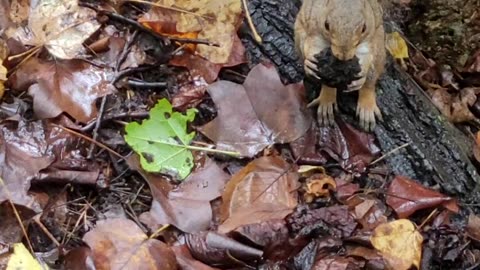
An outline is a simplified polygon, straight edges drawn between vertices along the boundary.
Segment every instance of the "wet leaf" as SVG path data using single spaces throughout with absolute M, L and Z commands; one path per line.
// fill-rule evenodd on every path
M 137 225 L 133 221 L 125 219 L 110 219 L 102 221 L 98 221 L 97 226 L 92 230 L 88 232 L 84 235 L 83 240 L 90 246 L 93 259 L 96 269 L 160 269 L 165 270 L 178 269 L 177 263 L 173 252 L 167 245 L 160 241 L 155 239 L 149 239 Z
M 78 60 L 64 61 L 47 61 L 34 58 L 32 58 L 23 64 L 19 68 L 10 79 L 13 89 L 19 91 L 23 91 L 27 90 L 34 100 L 34 111 L 37 117 L 42 119 L 56 117 L 64 111 L 76 119 L 81 122 L 86 123 L 96 117 L 97 111 L 95 104 L 96 99 L 104 96 L 113 92 L 113 89 L 109 83 L 110 72 L 91 65 L 86 62 Z
M 227 67 L 237 65 L 246 61 L 244 54 L 245 50 L 236 33 L 243 19 L 242 7 L 241 2 L 234 0 L 217 1 L 213 0 L 201 0 L 197 1 L 179 0 L 174 1 L 168 0 L 157 1 L 158 4 L 194 12 L 196 14 L 191 14 L 187 12 L 172 11 L 157 7 L 152 7 L 149 12 L 139 19 L 140 22 L 160 33 L 172 36 L 205 39 L 212 43 L 217 43 L 219 47 L 208 45 L 199 45 L 188 48 L 172 59 L 171 64 L 186 67 L 190 70 L 193 76 L 199 75 L 205 78 L 207 82 L 211 83 L 215 80 L 221 67 Z
M 400 218 L 406 218 L 418 210 L 439 206 L 441 205 L 453 212 L 457 213 L 459 210 L 458 206 L 455 200 L 442 194 L 427 188 L 419 184 L 418 183 L 403 176 L 396 176 L 391 183 L 387 191 L 386 203 L 395 211 Z
M 292 84 L 285 86 L 281 83 L 278 73 L 273 66 L 267 66 L 260 64 L 251 70 L 242 86 L 228 81 L 219 81 L 211 85 L 208 90 L 218 109 L 218 117 L 201 128 L 201 132 L 214 141 L 219 149 L 239 152 L 243 155 L 251 157 L 267 146 L 276 143 L 285 143 L 295 140 L 300 137 L 310 128 L 311 116 L 307 110 L 301 96 L 302 84 Z
M 477 216 L 471 213 L 468 219 L 468 223 L 466 227 L 466 230 L 469 237 L 477 241 L 480 241 L 480 217 Z
M 147 181 L 151 189 L 154 200 L 150 211 L 142 214 L 139 218 L 154 231 L 166 224 L 171 224 L 185 232 L 195 232 L 205 230 L 209 228 L 212 218 L 212 210 L 209 202 L 220 196 L 225 184 L 229 177 L 216 163 L 208 159 L 203 167 L 198 169 L 176 188 L 170 191 L 165 191 L 160 181 L 165 179 L 147 178 Z
M 225 266 L 233 266 L 238 265 L 238 260 L 246 262 L 252 262 L 261 258 L 263 253 L 261 250 L 248 246 L 235 240 L 214 232 L 202 232 L 194 234 L 188 234 L 186 237 L 186 242 L 190 251 L 193 256 L 201 261 L 210 265 Z
M 194 120 L 196 111 L 195 109 L 189 109 L 185 115 L 178 112 L 173 112 L 172 107 L 167 99 L 162 99 L 150 111 L 150 119 L 143 120 L 141 124 L 134 122 L 129 123 L 125 128 L 126 133 L 125 138 L 126 142 L 140 155 L 142 168 L 149 172 L 154 172 L 167 173 L 177 177 L 182 180 L 187 177 L 194 165 L 192 154 L 188 147 L 196 132 L 187 133 L 187 123 Z
M 456 123 L 461 123 L 471 121 L 477 118 L 474 115 L 470 110 L 470 107 L 474 105 L 477 99 L 477 96 L 480 92 L 480 88 L 474 87 L 469 87 L 467 88 L 461 89 L 458 93 L 454 94 L 450 93 L 444 88 L 438 89 L 431 91 L 432 95 L 432 100 L 435 105 L 451 122 Z
M 180 246 L 173 246 L 172 249 L 174 252 L 176 256 L 177 261 L 182 270 L 219 270 L 218 268 L 214 268 L 207 265 L 203 263 L 192 257 L 191 253 L 186 245 L 182 245 Z
M 406 270 L 410 268 L 413 264 L 419 270 L 422 253 L 422 247 L 423 237 L 416 229 L 414 224 L 410 221 L 405 219 L 401 219 L 395 221 L 380 225 L 375 229 L 371 238 L 372 245 L 378 250 L 389 265 L 391 269 Z
M 93 10 L 79 6 L 77 0 L 64 0 L 58 1 L 41 0 L 31 2 L 28 18 L 28 30 L 21 27 L 16 31 L 9 35 L 26 44 L 33 46 L 44 46 L 54 57 L 62 59 L 72 59 L 81 56 L 85 53 L 83 42 L 99 29 L 100 25 L 96 19 L 96 14 Z
M 243 225 L 253 224 L 275 219 L 282 219 L 293 211 L 297 204 L 297 195 L 295 191 L 299 187 L 298 179 L 298 175 L 292 171 L 290 165 L 278 157 L 261 157 L 251 162 L 244 168 L 235 174 L 228 183 L 222 196 L 223 202 L 222 214 L 224 222 L 219 228 L 219 232 L 224 233 L 228 232 Z

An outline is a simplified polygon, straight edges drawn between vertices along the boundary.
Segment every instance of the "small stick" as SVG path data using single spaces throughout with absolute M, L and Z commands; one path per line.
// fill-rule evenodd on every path
M 37 215 L 33 218 L 34 221 L 47 236 L 58 248 L 60 245 L 60 244 L 57 240 L 49 231 L 44 225 L 41 221 L 40 218 L 41 214 Z
M 393 149 L 377 159 L 370 163 L 370 165 L 373 165 L 381 161 L 389 156 L 402 149 L 410 145 L 411 143 L 409 142 L 407 143 L 406 143 Z
M 248 9 L 247 0 L 242 0 L 242 2 L 244 9 L 246 18 L 250 29 L 251 29 L 253 36 L 255 40 L 258 44 L 262 44 L 262 39 L 260 35 L 258 33 L 253 23 L 253 21 L 250 14 Z
M 103 96 L 102 99 L 100 108 L 98 112 L 97 118 L 94 130 L 93 131 L 92 139 L 93 141 L 97 141 L 98 133 L 101 123 L 105 108 L 105 104 L 107 99 L 107 96 Z M 90 147 L 88 152 L 87 159 L 91 160 L 93 156 L 93 152 L 95 148 L 95 144 L 93 143 L 91 143 Z

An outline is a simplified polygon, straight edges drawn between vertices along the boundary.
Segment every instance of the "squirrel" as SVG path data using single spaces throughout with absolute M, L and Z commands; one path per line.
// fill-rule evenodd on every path
M 319 69 L 319 55 L 322 51 L 331 50 L 332 56 L 340 61 L 348 61 L 357 58 L 360 72 L 348 82 L 347 91 L 359 90 L 356 112 L 360 125 L 364 130 L 373 131 L 376 124 L 376 117 L 382 121 L 382 115 L 377 105 L 375 91 L 377 80 L 384 71 L 386 58 L 385 39 L 385 33 L 383 25 L 383 10 L 378 0 L 305 0 L 295 20 L 294 31 L 295 46 L 303 62 L 306 75 L 317 79 L 322 80 L 322 69 Z M 337 103 L 337 88 L 327 83 L 322 83 L 321 91 L 318 97 L 307 106 L 309 107 L 318 104 L 318 121 L 321 126 L 334 123 L 334 110 L 338 110 Z

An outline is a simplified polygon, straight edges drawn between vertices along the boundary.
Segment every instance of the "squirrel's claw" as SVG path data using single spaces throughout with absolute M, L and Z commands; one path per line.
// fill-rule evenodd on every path
M 315 79 L 321 80 L 319 76 L 316 74 L 318 73 L 317 68 L 317 62 L 313 60 L 305 59 L 304 63 L 304 67 L 306 75 L 312 77 L 317 78 Z
M 357 106 L 357 108 L 356 113 L 359 118 L 360 127 L 365 130 L 365 131 L 370 132 L 374 130 L 376 125 L 376 119 L 377 117 L 380 121 L 384 121 L 383 120 L 381 112 L 376 104 L 376 102 L 372 105 L 370 105 L 366 106 L 366 105 L 359 102 Z
M 336 103 L 329 103 L 325 104 L 319 104 L 317 112 L 317 116 L 320 126 L 323 126 L 334 125 L 335 121 L 334 117 L 335 119 L 334 111 L 337 108 Z

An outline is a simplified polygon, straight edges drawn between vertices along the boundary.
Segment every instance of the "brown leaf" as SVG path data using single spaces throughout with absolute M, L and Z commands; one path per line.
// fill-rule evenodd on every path
M 402 219 L 380 225 L 375 229 L 371 239 L 372 244 L 382 255 L 391 268 L 389 269 L 408 270 L 413 264 L 419 270 L 421 258 L 423 237 L 416 229 L 413 223 L 406 219 Z
M 0 241 L 1 245 L 7 245 L 16 243 L 21 242 L 23 236 L 22 228 L 19 224 L 17 218 L 13 209 L 10 203 L 6 201 L 2 202 L 4 203 L 0 203 Z M 20 216 L 20 219 L 24 221 L 28 220 L 34 216 L 35 212 L 30 209 L 20 205 L 16 205 L 15 207 Z
M 165 224 L 171 224 L 185 232 L 195 232 L 205 230 L 209 228 L 212 217 L 211 201 L 220 196 L 226 182 L 229 176 L 211 160 L 209 158 L 203 167 L 195 171 L 184 181 L 176 188 L 170 191 L 165 190 L 162 183 L 158 179 L 150 178 L 146 178 L 151 189 L 154 200 L 150 211 L 142 214 L 139 219 L 148 225 L 154 231 Z
M 178 264 L 182 270 L 219 270 L 218 268 L 214 268 L 207 265 L 193 258 L 187 246 L 185 245 L 181 245 L 179 246 L 173 246 L 172 249 L 175 254 Z
M 16 30 L 12 30 L 7 33 L 7 37 L 12 37 L 27 45 L 36 46 L 43 46 L 53 55 L 58 59 L 72 59 L 81 56 L 85 53 L 83 42 L 99 29 L 100 25 L 96 19 L 96 13 L 91 9 L 79 6 L 76 0 L 66 0 L 56 1 L 41 0 L 32 2 L 31 3 L 28 16 L 28 26 L 25 28 L 21 26 Z
M 468 223 L 466 227 L 466 231 L 469 237 L 477 241 L 480 241 L 480 217 L 477 216 L 471 213 L 468 219 Z
M 88 232 L 84 235 L 83 240 L 90 246 L 93 259 L 96 269 L 160 269 L 165 270 L 178 269 L 177 263 L 173 252 L 167 245 L 160 241 L 155 239 L 149 239 L 144 233 L 133 221 L 125 219 L 108 219 L 110 220 L 98 221 L 96 228 Z
M 194 234 L 188 234 L 186 237 L 186 242 L 192 255 L 196 258 L 205 263 L 210 265 L 225 266 L 233 266 L 238 265 L 238 260 L 246 262 L 252 262 L 261 258 L 263 254 L 261 250 L 251 247 L 220 234 L 213 232 L 202 232 Z
M 95 104 L 95 99 L 114 92 L 109 83 L 109 72 L 79 60 L 63 61 L 46 61 L 35 58 L 31 58 L 21 66 L 11 78 L 12 88 L 18 91 L 24 91 L 28 88 L 29 94 L 34 98 L 34 112 L 40 118 L 54 118 L 63 112 L 67 113 L 76 119 L 81 122 L 86 123 L 96 117 L 97 111 Z
M 356 195 L 348 199 L 346 203 L 349 207 L 353 209 L 353 213 L 356 219 L 362 226 L 364 230 L 368 231 L 372 230 L 378 226 L 379 224 L 386 223 L 388 220 L 386 216 L 387 207 L 380 200 L 367 196 L 360 195 Z
M 178 92 L 173 96 L 171 102 L 174 109 L 181 110 L 186 110 L 187 108 L 196 107 L 203 99 L 206 93 L 208 85 L 202 77 L 196 77 L 190 81 L 180 86 Z
M 214 141 L 219 149 L 239 152 L 243 155 L 252 157 L 267 146 L 276 142 L 283 143 L 295 140 L 301 136 L 309 129 L 311 122 L 311 114 L 307 111 L 301 95 L 303 84 L 293 84 L 285 86 L 281 83 L 278 73 L 273 66 L 267 66 L 259 64 L 251 70 L 242 86 L 228 81 L 219 81 L 211 85 L 208 90 L 218 109 L 218 117 L 201 128 L 201 132 Z
M 8 198 L 5 188 L 10 191 L 11 198 L 14 203 L 29 207 L 36 211 L 42 210 L 37 202 L 28 195 L 31 180 L 43 180 L 73 182 L 85 184 L 95 184 L 100 171 L 95 162 L 87 160 L 78 150 L 85 142 L 78 138 L 46 121 L 32 121 L 27 123 L 22 121 L 9 121 L 0 126 L 0 165 L 0 176 L 6 185 L 0 188 L 0 202 Z
M 219 70 L 223 67 L 227 67 L 237 65 L 246 61 L 244 54 L 245 50 L 241 42 L 236 33 L 242 21 L 243 17 L 241 2 L 233 0 L 220 1 L 206 0 L 194 1 L 178 0 L 174 2 L 163 0 L 156 3 L 189 11 L 193 11 L 196 15 L 185 12 L 173 12 L 162 8 L 154 7 L 142 17 L 138 21 L 160 33 L 172 36 L 205 39 L 211 42 L 220 45 L 218 47 L 209 45 L 198 45 L 193 48 L 189 47 L 180 54 L 175 56 L 169 64 L 187 67 L 193 76 L 203 76 L 208 83 L 212 82 L 217 78 Z
M 459 210 L 456 201 L 452 198 L 427 188 L 414 181 L 402 176 L 396 176 L 391 183 L 387 191 L 386 203 L 395 211 L 400 218 L 406 218 L 418 210 L 434 207 L 441 205 L 453 212 L 457 213 Z
M 222 196 L 223 201 L 222 214 L 224 222 L 219 228 L 219 232 L 224 233 L 228 232 L 243 225 L 252 224 L 275 219 L 282 219 L 291 212 L 297 206 L 297 195 L 295 191 L 299 187 L 298 179 L 298 175 L 292 171 L 289 164 L 280 158 L 276 157 L 261 157 L 251 162 L 244 168 L 235 174 L 227 184 L 224 192 Z
M 91 263 L 93 262 L 92 253 L 91 249 L 89 247 L 81 246 L 83 247 L 79 247 L 72 250 L 67 253 L 64 259 L 63 264 L 65 268 L 63 269 L 74 270 L 82 270 L 86 269 L 90 270 L 89 266 L 90 267 L 92 267 Z
M 355 259 L 351 258 L 346 258 L 336 255 L 332 256 L 324 257 L 319 257 L 315 262 L 312 268 L 312 269 L 317 270 L 344 270 L 363 269 L 363 264 L 364 263 L 355 261 Z
M 477 99 L 477 94 L 480 93 L 480 88 L 470 87 L 462 89 L 457 93 L 453 94 L 447 91 L 447 89 L 442 88 L 431 91 L 432 95 L 432 100 L 435 105 L 451 122 L 455 123 L 459 123 L 471 121 L 477 118 L 474 115 L 470 110 L 470 107 L 474 105 Z

